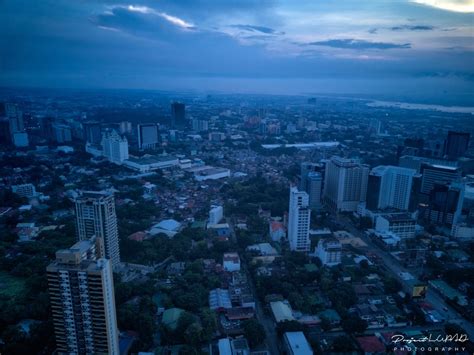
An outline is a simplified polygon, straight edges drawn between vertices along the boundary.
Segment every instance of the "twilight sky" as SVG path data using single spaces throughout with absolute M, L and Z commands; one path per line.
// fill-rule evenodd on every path
M 301 93 L 344 93 L 408 95 L 434 97 L 446 95 L 470 101 L 474 96 L 474 0 L 166 0 L 0 0 L 0 86 L 79 87 L 215 90 L 234 92 Z

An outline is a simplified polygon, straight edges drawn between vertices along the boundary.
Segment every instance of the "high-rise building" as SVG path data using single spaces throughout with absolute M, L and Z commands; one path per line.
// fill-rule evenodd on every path
M 158 126 L 156 123 L 150 123 L 146 124 L 137 124 L 138 141 L 138 145 L 139 149 L 155 149 L 159 141 Z
M 309 207 L 309 197 L 307 193 L 303 191 L 299 191 L 298 188 L 294 186 L 290 188 L 289 214 L 288 225 L 288 237 L 291 250 L 302 252 L 310 252 L 310 245 L 309 232 L 311 211 Z
M 462 172 L 461 168 L 449 166 L 440 165 L 432 164 L 422 164 L 421 168 L 420 168 L 422 176 L 421 193 L 426 194 L 430 194 L 431 191 L 436 183 L 448 183 L 459 180 L 462 176 Z
M 124 160 L 129 158 L 128 146 L 128 142 L 126 138 L 120 136 L 114 129 L 110 132 L 104 132 L 102 139 L 103 155 L 111 162 L 118 164 L 122 164 Z
M 128 121 L 124 121 L 120 122 L 120 133 L 123 134 L 130 134 L 132 131 L 132 123 Z
M 0 145 L 8 145 L 11 143 L 10 128 L 10 123 L 8 119 L 6 118 L 0 118 Z
M 308 173 L 313 172 L 320 172 L 322 168 L 322 165 L 320 164 L 308 162 L 304 162 L 300 164 L 300 175 L 299 186 L 299 190 L 304 191 L 308 191 L 306 190 L 307 184 L 307 179 Z
M 6 115 L 10 122 L 10 133 L 12 134 L 18 132 L 23 132 L 24 130 L 23 112 L 22 112 L 17 104 L 10 103 L 6 103 L 5 106 L 5 111 Z
M 461 215 L 464 198 L 464 185 L 460 183 L 435 183 L 433 187 L 430 191 L 429 201 L 427 205 L 422 207 L 422 213 L 427 220 L 436 225 L 441 225 L 443 224 L 452 225 L 458 222 Z
M 101 125 L 99 122 L 94 121 L 92 122 L 86 122 L 82 123 L 82 125 L 84 133 L 84 138 L 88 144 L 89 143 L 90 143 L 94 145 L 100 145 L 101 143 L 102 138 Z
M 56 251 L 56 260 L 47 267 L 47 273 L 50 301 L 58 354 L 111 354 L 119 355 L 119 341 L 116 314 L 113 279 L 112 269 L 110 260 L 99 258 L 95 259 L 94 243 L 88 240 L 84 240 L 77 243 L 69 249 Z
M 17 147 L 28 147 L 29 143 L 28 134 L 25 132 L 14 132 L 12 135 L 13 144 Z
M 88 240 L 93 237 L 100 238 L 104 247 L 104 252 L 105 258 L 110 259 L 114 268 L 120 263 L 119 243 L 117 219 L 115 209 L 115 204 L 113 192 L 108 191 L 82 191 L 75 201 L 75 209 L 78 237 L 79 241 Z
M 52 140 L 53 138 L 53 130 L 54 118 L 50 116 L 43 116 L 39 118 L 40 135 L 44 138 L 48 140 Z
M 64 143 L 71 142 L 72 140 L 72 132 L 71 128 L 67 125 L 61 124 L 55 124 L 51 127 L 53 128 L 53 132 L 54 140 L 58 143 Z
M 468 150 L 470 138 L 470 133 L 465 132 L 461 132 L 449 131 L 447 138 L 445 142 L 444 150 L 444 154 L 451 158 L 455 158 L 462 157 L 467 150 Z
M 360 202 L 365 202 L 366 198 L 369 169 L 369 166 L 360 163 L 353 159 L 349 159 L 338 157 L 332 157 L 326 165 L 323 199 L 328 206 L 338 211 L 356 211 Z
M 322 183 L 322 175 L 318 172 L 309 172 L 306 177 L 307 182 L 306 183 L 306 191 L 309 196 L 309 206 L 312 210 L 316 211 L 320 211 L 322 207 L 321 203 Z
M 197 119 L 193 119 L 192 122 L 192 127 L 193 131 L 199 132 L 208 131 L 209 129 L 209 122 L 206 120 Z
M 176 127 L 182 127 L 186 126 L 185 107 L 185 103 L 173 102 L 171 105 L 171 127 L 175 128 Z
M 374 210 L 389 208 L 393 208 L 401 210 L 407 210 L 409 207 L 410 197 L 412 188 L 413 178 L 416 173 L 414 169 L 403 168 L 395 166 L 377 166 L 371 170 L 368 178 L 367 201 L 367 209 Z
M 459 165 L 457 161 L 452 160 L 448 160 L 439 158 L 421 157 L 410 155 L 404 155 L 399 158 L 399 166 L 401 167 L 408 168 L 416 170 L 417 174 L 421 172 L 421 167 L 424 163 L 434 165 L 438 165 L 456 167 Z

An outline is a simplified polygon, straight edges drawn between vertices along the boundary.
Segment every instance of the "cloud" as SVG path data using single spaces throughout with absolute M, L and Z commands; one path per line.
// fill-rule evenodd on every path
M 402 25 L 398 26 L 395 26 L 390 28 L 391 31 L 405 31 L 403 30 L 412 31 L 431 31 L 435 29 L 435 27 L 434 26 L 424 25 Z
M 455 12 L 468 13 L 474 13 L 474 0 L 411 0 L 412 2 L 437 8 L 443 10 Z
M 400 49 L 411 48 L 411 43 L 406 43 L 402 44 L 383 42 L 372 42 L 364 40 L 352 39 L 330 39 L 330 40 L 311 42 L 305 44 L 305 45 L 318 46 L 323 46 L 335 48 L 346 49 L 362 50 L 369 49 L 378 49 L 382 50 L 399 48 Z
M 236 28 L 242 30 L 252 32 L 258 32 L 271 35 L 282 35 L 285 33 L 283 32 L 279 32 L 274 29 L 268 27 L 252 25 L 236 24 L 238 25 L 231 25 L 230 27 Z
M 157 10 L 146 6 L 123 6 L 119 5 L 110 7 L 102 13 L 91 16 L 88 20 L 101 29 L 125 33 L 138 37 L 142 37 L 156 40 L 169 41 L 183 33 L 188 32 L 194 32 L 198 29 L 192 23 L 175 16 Z
M 372 34 L 376 34 L 378 31 L 378 29 L 376 28 L 371 28 L 373 29 L 369 29 L 368 32 L 368 33 Z

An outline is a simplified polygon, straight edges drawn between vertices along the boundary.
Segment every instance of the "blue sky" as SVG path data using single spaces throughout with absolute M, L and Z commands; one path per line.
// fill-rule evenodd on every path
M 139 0 L 133 1 L 113 0 L 0 0 L 0 85 L 56 87 L 96 87 L 119 88 L 216 90 L 235 92 L 300 93 L 305 92 L 425 94 L 435 96 L 444 94 L 467 97 L 473 95 L 474 73 L 474 0 L 309 0 L 305 1 L 289 0 Z

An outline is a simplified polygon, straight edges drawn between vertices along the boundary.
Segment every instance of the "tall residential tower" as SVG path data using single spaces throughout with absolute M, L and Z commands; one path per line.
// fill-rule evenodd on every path
M 75 201 L 75 208 L 78 238 L 80 241 L 87 240 L 93 237 L 100 238 L 104 246 L 104 254 L 105 258 L 110 259 L 113 267 L 116 267 L 120 262 L 119 243 L 117 219 L 115 209 L 115 203 L 113 193 L 109 191 L 82 191 L 79 196 Z
M 299 191 L 297 187 L 290 187 L 290 194 L 289 211 L 288 222 L 288 236 L 291 250 L 303 252 L 310 252 L 310 245 L 309 232 L 311 211 L 309 207 L 309 197 L 307 193 L 303 191 Z
M 95 260 L 94 244 L 90 241 L 80 241 L 69 249 L 56 251 L 56 260 L 47 267 L 47 274 L 51 307 L 58 354 L 102 354 L 119 355 L 119 344 L 115 304 L 112 268 L 109 260 L 100 258 Z

